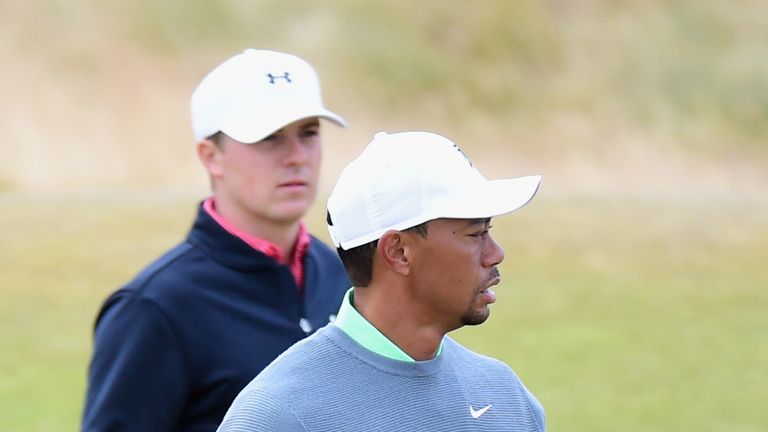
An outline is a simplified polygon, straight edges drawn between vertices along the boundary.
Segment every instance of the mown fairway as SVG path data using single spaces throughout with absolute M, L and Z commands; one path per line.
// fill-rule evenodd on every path
M 547 408 L 551 431 L 656 431 L 679 430 L 718 431 L 764 431 L 768 425 L 768 416 L 763 407 L 768 380 L 765 360 L 768 356 L 768 291 L 768 201 L 719 197 L 706 199 L 649 199 L 625 197 L 549 197 L 544 189 L 536 201 L 516 214 L 495 220 L 493 233 L 505 247 L 506 257 L 491 319 L 484 326 L 459 330 L 453 336 L 475 349 L 509 362 Z M 107 294 L 186 232 L 196 201 L 195 197 L 151 196 L 44 198 L 17 194 L 0 196 L 0 271 L 2 275 L 0 311 L 0 431 L 76 430 L 81 410 L 92 323 L 99 304 Z M 311 218 L 315 230 L 324 236 L 317 207 Z

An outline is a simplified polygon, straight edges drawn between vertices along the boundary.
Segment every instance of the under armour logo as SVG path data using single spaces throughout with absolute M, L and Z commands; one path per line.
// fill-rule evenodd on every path
M 292 81 L 289 76 L 289 72 L 284 72 L 284 74 L 282 75 L 274 75 L 270 73 L 266 74 L 270 81 L 270 84 L 275 84 L 276 80 L 279 79 L 284 79 L 286 82 L 291 83 Z
M 470 166 L 474 168 L 472 161 L 469 158 L 455 143 L 453 145 L 455 149 L 459 151 L 464 157 L 470 165 Z

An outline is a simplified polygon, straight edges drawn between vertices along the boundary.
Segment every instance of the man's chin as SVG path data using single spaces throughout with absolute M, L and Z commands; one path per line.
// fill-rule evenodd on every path
M 470 313 L 465 314 L 462 320 L 465 326 L 474 326 L 482 324 L 487 321 L 490 315 L 490 308 L 486 306 L 483 308 L 469 312 Z
M 303 202 L 301 203 L 287 203 L 276 209 L 273 214 L 273 219 L 284 224 L 292 224 L 298 222 L 305 216 L 309 209 L 309 204 Z

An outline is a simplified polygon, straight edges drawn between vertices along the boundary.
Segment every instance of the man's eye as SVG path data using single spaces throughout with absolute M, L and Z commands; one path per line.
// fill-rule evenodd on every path
M 272 134 L 261 140 L 263 141 L 267 141 L 272 142 L 278 139 L 280 135 L 276 134 Z
M 308 130 L 304 130 L 302 134 L 305 137 L 311 137 L 316 136 L 319 134 L 319 130 L 315 129 L 306 129 Z
M 488 226 L 488 227 L 480 231 L 479 231 L 469 235 L 473 237 L 483 238 L 487 237 L 492 226 Z

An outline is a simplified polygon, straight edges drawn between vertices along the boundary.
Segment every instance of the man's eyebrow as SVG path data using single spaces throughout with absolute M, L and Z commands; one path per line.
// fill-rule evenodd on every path
M 310 120 L 306 120 L 308 121 L 299 125 L 299 129 L 305 129 L 315 127 L 320 127 L 320 120 L 318 119 L 314 119 Z M 276 134 L 284 132 L 285 128 L 286 127 L 283 127 L 273 132 L 270 136 Z
M 320 122 L 319 119 L 314 119 L 312 120 L 308 120 L 307 122 L 300 125 L 300 128 L 315 127 L 320 126 Z
M 476 218 L 474 219 L 469 219 L 466 224 L 466 227 L 469 227 L 477 225 L 488 225 L 490 222 L 491 218 Z

